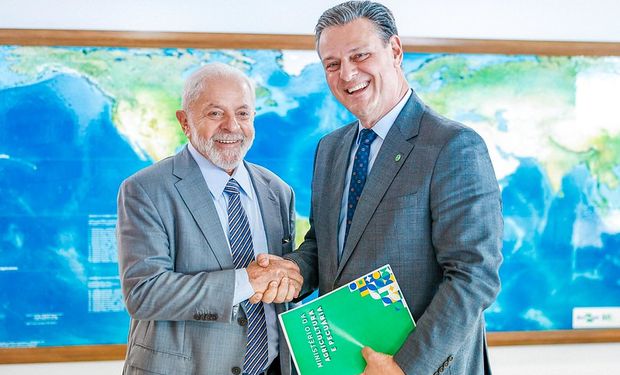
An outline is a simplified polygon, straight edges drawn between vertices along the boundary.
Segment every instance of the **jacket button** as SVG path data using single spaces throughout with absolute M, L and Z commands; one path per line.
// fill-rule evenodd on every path
M 453 360 L 453 356 L 451 354 L 448 358 L 448 362 L 451 362 Z
M 241 374 L 241 370 L 240 367 L 233 367 L 231 370 L 232 374 L 237 375 Z
M 246 318 L 244 317 L 239 317 L 237 320 L 238 324 L 241 326 L 246 326 L 248 322 Z
M 194 319 L 196 320 L 200 320 L 201 316 L 199 313 L 195 313 L 193 316 Z
M 206 320 L 213 321 L 217 320 L 217 314 L 211 313 L 210 313 L 206 315 Z

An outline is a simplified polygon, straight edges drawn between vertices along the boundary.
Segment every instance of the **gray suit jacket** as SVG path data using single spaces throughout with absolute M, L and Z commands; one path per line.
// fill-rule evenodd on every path
M 503 226 L 499 188 L 485 144 L 475 132 L 460 124 L 441 117 L 424 105 L 414 93 L 406 104 L 387 135 L 376 158 L 357 206 L 340 264 L 337 260 L 338 217 L 344 186 L 346 170 L 352 144 L 357 134 L 357 121 L 337 130 L 322 139 L 317 148 L 312 186 L 311 227 L 298 251 L 287 256 L 299 264 L 305 279 L 304 292 L 317 287 L 322 295 L 385 264 L 391 265 L 418 326 L 394 358 L 407 374 L 490 374 L 487 360 L 483 312 L 494 300 L 500 288 L 498 269 L 500 264 Z
M 235 271 L 227 240 L 220 223 L 214 203 L 198 166 L 186 147 L 181 152 L 131 176 L 121 186 L 118 199 L 118 214 L 117 235 L 120 272 L 124 297 L 131 319 L 124 374 L 231 374 L 242 368 L 247 338 L 247 323 L 242 307 L 235 313 L 233 302 Z M 282 255 L 291 251 L 294 234 L 294 196 L 291 188 L 275 175 L 262 167 L 246 163 L 260 206 L 270 253 Z M 280 357 L 283 374 L 290 374 L 291 366 L 285 337 L 280 333 Z M 284 311 L 286 305 L 276 305 L 277 313 Z

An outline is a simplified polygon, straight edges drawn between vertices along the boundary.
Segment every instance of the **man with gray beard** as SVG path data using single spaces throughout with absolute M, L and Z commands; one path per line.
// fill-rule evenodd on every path
M 267 268 L 258 266 L 254 259 L 257 254 L 266 253 L 281 256 L 292 251 L 294 234 L 294 197 L 292 189 L 272 172 L 243 160 L 254 139 L 255 95 L 252 82 L 239 70 L 223 64 L 209 64 L 194 72 L 185 83 L 181 110 L 175 114 L 189 142 L 179 153 L 138 172 L 124 181 L 119 191 L 117 234 L 120 273 L 124 297 L 131 319 L 124 374 L 291 374 L 291 365 L 287 346 L 277 324 L 276 315 L 286 309 L 285 303 L 298 296 L 303 280 L 296 265 L 274 259 Z M 257 292 L 264 302 L 252 303 L 247 299 Z

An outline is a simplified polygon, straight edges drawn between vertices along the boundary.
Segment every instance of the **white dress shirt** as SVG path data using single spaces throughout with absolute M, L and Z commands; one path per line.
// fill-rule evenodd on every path
M 402 99 L 396 105 L 396 106 L 383 117 L 371 128 L 377 135 L 370 148 L 369 154 L 368 175 L 369 175 L 377 155 L 382 145 L 384 140 L 396 119 L 411 96 L 412 91 L 410 88 Z M 351 149 L 347 171 L 345 177 L 345 182 L 340 211 L 338 233 L 338 242 L 339 260 L 344 249 L 344 245 L 348 204 L 348 194 L 353 165 L 353 161 L 360 142 L 359 136 L 362 129 L 361 123 L 358 120 L 358 126 L 357 137 Z
M 198 165 L 208 187 L 217 211 L 220 223 L 227 239 L 229 234 L 228 219 L 228 194 L 224 193 L 224 189 L 230 178 L 234 178 L 240 184 L 240 200 L 247 216 L 252 236 L 253 247 L 255 256 L 261 253 L 268 253 L 267 239 L 257 196 L 248 172 L 242 161 L 230 177 L 224 170 L 216 166 L 196 150 L 189 142 L 188 149 Z M 273 304 L 264 304 L 264 308 L 267 327 L 269 361 L 269 365 L 278 354 L 278 332 L 275 308 Z M 250 297 L 254 294 L 246 269 L 236 269 L 233 304 L 236 305 Z M 229 252 L 231 251 L 229 242 Z

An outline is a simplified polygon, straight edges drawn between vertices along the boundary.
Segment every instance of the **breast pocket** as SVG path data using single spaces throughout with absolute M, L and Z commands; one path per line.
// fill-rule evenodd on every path
M 366 237 L 372 241 L 372 246 L 377 250 L 378 258 L 377 263 L 384 264 L 387 260 L 399 265 L 405 258 L 408 263 L 412 260 L 426 258 L 426 252 L 422 250 L 428 247 L 430 229 L 429 212 L 425 204 L 419 201 L 419 193 L 413 193 L 404 195 L 384 198 L 373 215 L 365 231 Z
M 418 202 L 418 196 L 417 191 L 409 194 L 397 196 L 385 196 L 378 206 L 377 209 L 378 212 L 385 211 L 390 211 L 406 209 L 411 208 L 417 206 Z

